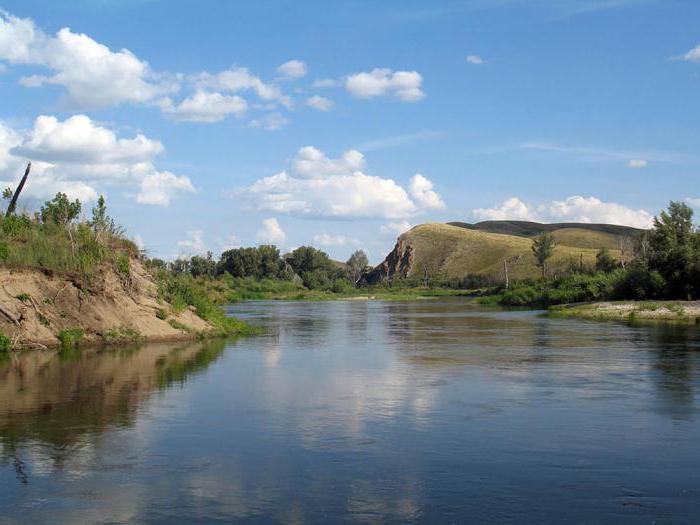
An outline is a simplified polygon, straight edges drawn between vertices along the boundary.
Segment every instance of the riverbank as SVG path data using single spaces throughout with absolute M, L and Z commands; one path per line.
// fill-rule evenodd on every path
M 89 276 L 71 272 L 63 272 L 42 268 L 1 266 L 0 274 L 0 349 L 4 351 L 31 348 L 73 347 L 79 345 L 123 344 L 129 342 L 171 341 L 253 333 L 255 329 L 243 322 L 226 316 L 220 308 L 205 295 L 183 286 L 168 287 L 168 282 L 156 282 L 138 258 L 130 258 L 120 271 L 109 265 L 102 266 Z
M 549 315 L 553 317 L 587 319 L 591 320 L 637 322 L 657 322 L 693 325 L 700 324 L 700 301 L 618 301 L 554 306 L 549 309 Z

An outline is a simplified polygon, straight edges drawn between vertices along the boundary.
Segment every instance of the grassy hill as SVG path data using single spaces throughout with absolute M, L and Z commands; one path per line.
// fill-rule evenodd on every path
M 416 226 L 401 236 L 394 250 L 381 265 L 368 274 L 368 282 L 375 282 L 389 276 L 414 280 L 422 279 L 426 271 L 432 280 L 464 279 L 469 276 L 480 275 L 497 282 L 503 279 L 503 261 L 509 259 L 509 273 L 512 278 L 519 279 L 538 276 L 541 272 L 536 266 L 531 250 L 532 240 L 529 236 L 497 233 L 461 226 L 434 223 Z M 604 246 L 610 248 L 612 257 L 619 257 L 619 236 L 615 234 L 618 227 L 589 229 L 568 226 L 563 228 L 551 228 L 557 242 L 554 254 L 548 263 L 550 274 L 561 272 L 582 262 L 587 266 L 594 266 L 597 251 Z M 535 229 L 527 224 L 495 225 L 499 228 L 530 234 Z M 400 266 L 395 261 L 404 261 Z
M 473 224 L 461 222 L 450 222 L 449 225 L 471 230 L 525 237 L 531 238 L 545 231 L 553 233 L 557 242 L 568 246 L 599 249 L 604 246 L 610 249 L 615 249 L 619 247 L 621 237 L 634 237 L 640 234 L 643 230 L 626 226 L 607 224 L 569 223 L 556 223 L 548 224 L 526 221 L 506 220 L 502 221 L 485 221 Z

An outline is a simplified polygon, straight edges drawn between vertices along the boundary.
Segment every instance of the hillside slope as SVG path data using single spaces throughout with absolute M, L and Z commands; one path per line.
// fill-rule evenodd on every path
M 59 344 L 58 334 L 63 330 L 83 329 L 87 342 L 117 342 L 121 339 L 145 338 L 151 340 L 163 340 L 192 338 L 198 333 L 211 331 L 213 327 L 188 308 L 176 313 L 167 302 L 158 300 L 157 286 L 140 261 L 133 257 L 129 262 L 130 270 L 128 280 L 121 276 L 110 266 L 106 265 L 100 269 L 99 275 L 88 282 L 74 274 L 37 268 L 24 267 L 16 268 L 5 266 L 0 267 L 0 331 L 23 346 L 55 346 Z
M 541 272 L 535 265 L 531 250 L 532 238 L 488 232 L 446 224 L 424 224 L 415 227 L 400 236 L 394 249 L 381 264 L 363 276 L 361 284 L 373 284 L 394 279 L 422 279 L 426 273 L 432 280 L 461 279 L 475 275 L 487 276 L 495 281 L 503 278 L 503 261 L 509 259 L 509 276 L 518 279 L 537 276 Z M 555 231 L 558 243 L 548 265 L 551 274 L 581 262 L 587 265 L 595 265 L 595 255 L 603 242 L 613 244 L 604 232 L 593 232 L 573 228 Z M 619 252 L 613 249 L 610 254 L 619 258 Z
M 501 221 L 485 221 L 473 224 L 461 222 L 449 222 L 448 224 L 462 228 L 472 230 L 531 238 L 543 232 L 552 232 L 558 243 L 574 247 L 594 248 L 598 249 L 604 246 L 610 249 L 618 249 L 620 245 L 620 238 L 632 238 L 640 234 L 643 230 L 631 227 L 610 224 L 572 223 L 557 223 L 547 224 L 528 221 L 503 220 Z

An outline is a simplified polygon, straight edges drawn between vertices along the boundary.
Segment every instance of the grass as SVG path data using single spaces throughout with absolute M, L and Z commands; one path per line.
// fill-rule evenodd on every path
M 1 331 L 0 332 L 0 354 L 4 354 L 10 352 L 13 348 L 12 340 Z
M 107 329 L 101 334 L 103 341 L 107 344 L 117 344 L 142 341 L 143 337 L 142 334 L 136 329 L 126 326 Z
M 561 305 L 550 309 L 549 316 L 563 318 L 575 318 L 604 321 L 623 321 L 631 324 L 642 323 L 659 323 L 657 322 L 695 325 L 700 323 L 700 303 L 672 301 L 662 301 L 653 303 L 629 301 L 610 302 L 587 304 Z
M 80 223 L 67 226 L 45 223 L 26 215 L 16 215 L 8 217 L 0 217 L 0 264 L 17 266 L 45 268 L 58 271 L 77 272 L 89 276 L 103 263 L 112 264 L 120 273 L 128 275 L 129 257 L 138 256 L 138 248 L 130 240 L 103 231 L 99 236 L 87 223 Z
M 503 281 L 503 260 L 520 257 L 519 261 L 511 263 L 509 269 L 510 279 L 517 280 L 537 278 L 541 275 L 541 270 L 537 268 L 531 251 L 532 240 L 528 238 L 467 229 L 445 224 L 425 224 L 415 227 L 406 233 L 406 238 L 413 246 L 413 269 L 410 277 L 414 280 L 422 278 L 426 268 L 430 279 L 442 280 L 460 278 L 475 274 L 489 275 Z M 590 232 L 589 245 L 594 247 L 575 247 L 562 244 L 557 245 L 548 265 L 550 275 L 561 273 L 573 267 L 580 266 L 581 260 L 585 267 L 594 267 L 595 257 L 600 246 L 595 238 L 599 232 Z M 570 235 L 585 236 L 589 233 L 582 230 Z M 619 251 L 611 250 L 612 257 L 619 257 Z
M 187 333 L 192 333 L 193 329 L 189 326 L 174 319 L 169 319 L 168 323 L 172 328 L 183 331 Z
M 77 328 L 70 329 L 65 329 L 60 331 L 57 336 L 61 344 L 62 349 L 72 349 L 77 348 L 84 337 L 85 333 L 83 329 Z

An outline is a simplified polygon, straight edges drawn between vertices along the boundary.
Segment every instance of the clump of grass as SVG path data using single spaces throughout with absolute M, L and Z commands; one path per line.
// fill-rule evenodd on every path
M 11 351 L 13 347 L 12 340 L 1 331 L 0 332 L 0 354 L 9 353 L 7 352 Z
M 127 326 L 123 326 L 105 330 L 101 335 L 105 343 L 110 344 L 130 342 L 137 342 L 144 338 L 138 330 Z
M 157 318 L 162 320 L 166 320 L 168 315 L 166 310 L 161 308 L 157 309 L 155 314 Z
M 680 317 L 684 317 L 685 315 L 685 310 L 681 305 L 676 303 L 672 303 L 667 306 L 667 309 L 675 314 Z
M 16 298 L 19 300 L 23 302 L 26 302 L 30 300 L 30 295 L 27 293 L 21 293 L 16 296 Z
M 168 323 L 172 328 L 183 331 L 188 333 L 192 333 L 193 329 L 189 326 L 174 319 L 169 319 Z
M 72 349 L 77 348 L 84 337 L 85 333 L 83 329 L 79 328 L 74 328 L 70 329 L 65 329 L 60 331 L 57 336 L 60 342 L 63 349 Z

